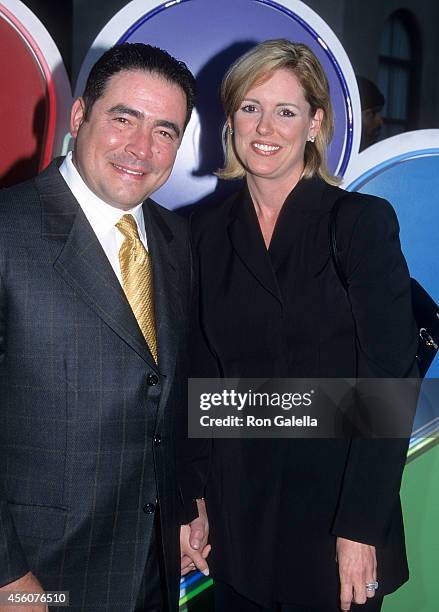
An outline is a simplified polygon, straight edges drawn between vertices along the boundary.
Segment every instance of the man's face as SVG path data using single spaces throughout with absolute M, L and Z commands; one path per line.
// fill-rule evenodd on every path
M 115 74 L 108 80 L 103 95 L 95 101 L 88 118 L 84 121 L 84 106 L 81 97 L 75 101 L 72 108 L 70 130 L 76 140 L 73 161 L 85 183 L 98 197 L 116 208 L 127 210 L 137 205 L 164 184 L 171 172 L 184 130 L 186 115 L 186 95 L 178 85 L 169 82 L 158 75 L 138 70 L 127 70 Z
M 362 110 L 362 140 L 365 147 L 372 145 L 378 140 L 383 124 L 383 120 L 380 113 L 381 113 L 382 107 L 377 107 L 373 108 Z

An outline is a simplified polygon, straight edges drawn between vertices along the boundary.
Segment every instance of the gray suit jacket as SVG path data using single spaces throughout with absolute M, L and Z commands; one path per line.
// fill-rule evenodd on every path
M 6 584 L 31 570 L 47 590 L 69 590 L 72 610 L 125 612 L 134 609 L 150 544 L 157 498 L 159 502 L 170 607 L 177 610 L 179 563 L 178 535 L 181 511 L 176 472 L 176 439 L 184 429 L 186 327 L 190 298 L 190 258 L 185 221 L 148 199 L 143 206 L 148 243 L 153 262 L 159 359 L 157 368 L 120 285 L 94 233 L 54 163 L 37 178 L 0 192 L 0 584 Z

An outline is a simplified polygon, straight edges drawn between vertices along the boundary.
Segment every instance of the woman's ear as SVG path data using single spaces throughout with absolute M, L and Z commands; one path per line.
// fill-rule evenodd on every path
M 322 122 L 324 117 L 324 113 L 323 109 L 319 108 L 315 112 L 314 116 L 311 120 L 309 132 L 309 137 L 311 137 L 315 138 L 319 131 L 320 131 L 321 125 Z

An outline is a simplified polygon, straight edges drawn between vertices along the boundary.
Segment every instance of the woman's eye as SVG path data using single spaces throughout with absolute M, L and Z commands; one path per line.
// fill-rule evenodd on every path
M 258 109 L 253 105 L 249 104 L 242 106 L 241 110 L 247 113 L 251 113 L 256 111 Z
M 281 116 L 286 117 L 294 117 L 295 115 L 295 114 L 292 110 L 285 108 L 286 109 L 281 109 L 280 114 Z

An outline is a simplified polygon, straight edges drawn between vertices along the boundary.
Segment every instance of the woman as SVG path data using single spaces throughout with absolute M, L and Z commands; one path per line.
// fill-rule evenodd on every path
M 399 246 L 397 218 L 388 202 L 369 196 L 345 193 L 337 187 L 325 164 L 325 153 L 334 129 L 327 79 L 317 59 L 308 47 L 285 40 L 271 40 L 254 47 L 231 67 L 223 80 L 222 99 L 227 119 L 226 165 L 219 175 L 227 180 L 245 177 L 246 187 L 215 210 L 203 211 L 193 220 L 194 255 L 200 286 L 197 303 L 201 333 L 197 342 L 198 375 L 232 377 L 404 377 L 412 374 L 418 336 L 412 319 L 409 275 Z M 214 440 L 206 499 L 211 528 L 211 569 L 215 582 L 216 612 L 275 610 L 303 612 L 349 610 L 352 603 L 365 604 L 365 611 L 380 610 L 383 595 L 396 589 L 408 578 L 399 491 L 407 447 L 407 440 L 326 439 L 251 440 Z M 343 196 L 337 219 L 337 248 L 349 285 L 346 294 L 336 272 L 330 251 L 328 230 L 331 208 Z

